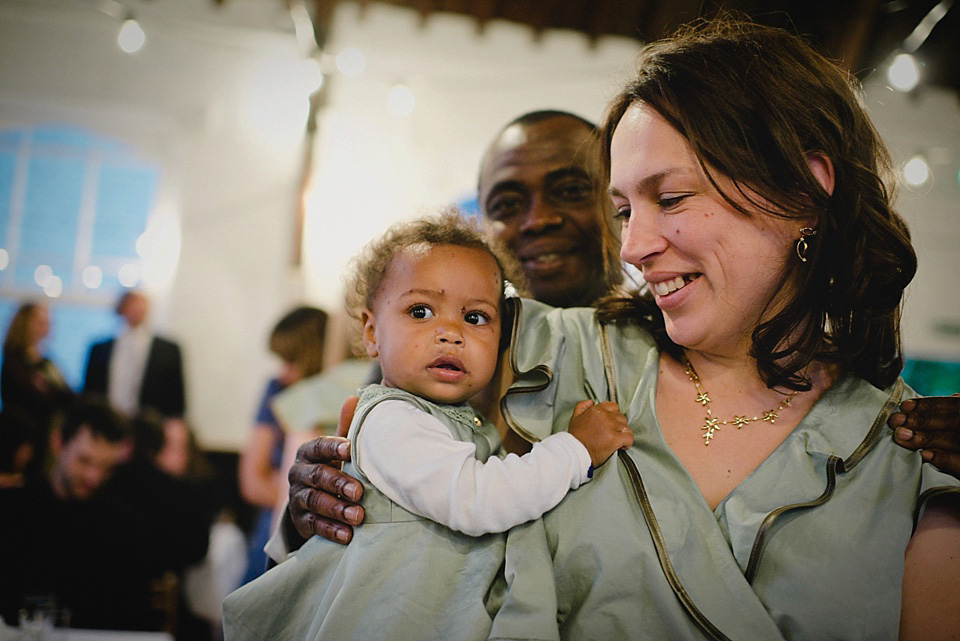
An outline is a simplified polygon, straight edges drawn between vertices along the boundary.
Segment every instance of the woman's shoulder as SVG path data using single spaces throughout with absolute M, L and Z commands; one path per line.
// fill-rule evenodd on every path
M 623 335 L 635 339 L 648 340 L 652 342 L 652 338 L 648 330 L 638 323 L 625 321 L 614 323 L 601 323 L 598 319 L 596 307 L 575 307 L 559 308 L 531 299 L 521 299 L 520 325 L 521 333 L 548 327 L 561 330 L 599 333 L 601 324 L 607 334 L 613 336 Z

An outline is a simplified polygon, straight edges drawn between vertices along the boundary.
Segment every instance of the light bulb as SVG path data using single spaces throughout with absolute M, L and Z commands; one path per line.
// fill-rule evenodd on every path
M 342 50 L 336 57 L 335 62 L 337 67 L 340 72 L 347 76 L 356 76 L 360 74 L 365 70 L 366 64 L 365 56 L 360 49 L 353 47 Z
M 893 88 L 905 92 L 912 90 L 919 83 L 920 75 L 919 67 L 915 58 L 911 54 L 901 53 L 894 57 L 893 61 L 888 69 L 887 77 Z
M 917 155 L 910 159 L 903 167 L 902 171 L 904 180 L 909 184 L 913 186 L 918 186 L 924 184 L 930 178 L 930 168 L 923 156 Z
M 145 33 L 135 19 L 129 17 L 122 25 L 118 35 L 118 46 L 126 53 L 134 53 L 140 50 L 145 44 Z

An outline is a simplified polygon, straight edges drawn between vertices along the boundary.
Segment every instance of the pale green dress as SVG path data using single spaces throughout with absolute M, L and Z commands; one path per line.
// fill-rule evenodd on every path
M 522 374 L 504 401 L 507 416 L 532 440 L 566 428 L 575 402 L 594 394 L 602 400 L 615 397 L 636 435 L 629 453 L 630 466 L 615 458 L 596 471 L 593 481 L 568 495 L 563 502 L 541 519 L 510 531 L 507 547 L 509 591 L 490 638 L 517 639 L 712 639 L 762 640 L 897 639 L 904 551 L 925 500 L 936 493 L 958 492 L 958 481 L 921 462 L 920 455 L 895 446 L 885 420 L 901 396 L 902 383 L 882 391 L 855 377 L 842 377 L 822 397 L 787 439 L 715 509 L 710 509 L 690 475 L 665 443 L 657 422 L 654 405 L 659 353 L 648 333 L 633 326 L 599 328 L 591 310 L 556 310 L 525 300 L 521 336 L 513 364 Z M 542 586 L 533 592 L 509 574 L 510 558 L 545 559 L 543 567 L 524 570 L 524 579 Z M 757 423 L 743 429 L 764 429 Z
M 499 450 L 500 441 L 496 428 L 487 422 L 474 421 L 477 415 L 466 405 L 437 405 L 401 390 L 374 385 L 364 389 L 349 434 L 355 463 L 345 464 L 345 472 L 363 481 L 364 526 L 356 528 L 349 547 L 314 536 L 288 560 L 228 596 L 223 607 L 226 641 L 309 640 L 401 641 L 486 639 L 499 599 L 493 586 L 503 566 L 505 534 L 470 537 L 416 515 L 395 504 L 372 485 L 360 471 L 364 453 L 357 448 L 357 435 L 366 415 L 378 402 L 397 398 L 413 404 L 441 420 L 456 439 L 476 444 L 476 459 L 484 461 Z

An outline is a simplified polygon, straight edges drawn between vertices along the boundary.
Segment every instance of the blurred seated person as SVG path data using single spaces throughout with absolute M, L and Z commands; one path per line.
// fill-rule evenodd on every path
M 185 568 L 202 560 L 207 551 L 209 529 L 214 517 L 214 502 L 212 489 L 172 475 L 158 465 L 158 457 L 165 448 L 165 422 L 174 422 L 186 427 L 180 419 L 165 419 L 157 412 L 145 409 L 130 421 L 133 443 L 132 453 L 127 461 L 120 465 L 104 489 L 104 493 L 124 504 L 139 521 L 146 547 L 141 563 L 153 579 L 159 579 L 168 571 L 180 576 Z
M 274 326 L 269 337 L 269 348 L 282 362 L 279 373 L 269 381 L 264 392 L 248 442 L 240 457 L 239 466 L 239 485 L 241 494 L 245 501 L 259 508 L 249 539 L 248 562 L 244 583 L 260 575 L 266 568 L 267 559 L 263 549 L 270 533 L 274 508 L 287 495 L 286 471 L 281 469 L 286 437 L 270 406 L 275 395 L 296 382 L 320 372 L 324 362 L 324 344 L 328 318 L 327 313 L 315 307 L 301 306 L 286 313 Z
M 0 413 L 0 488 L 18 487 L 23 485 L 27 468 L 33 457 L 34 450 L 32 422 L 15 408 L 4 408 Z
M 171 476 L 188 483 L 210 500 L 212 523 L 209 528 L 207 552 L 203 559 L 187 568 L 181 577 L 181 602 L 177 615 L 176 638 L 182 641 L 196 639 L 208 640 L 220 638 L 221 616 L 221 603 L 226 596 L 240 585 L 246 568 L 247 545 L 244 533 L 236 522 L 236 512 L 230 504 L 229 492 L 224 479 L 216 474 L 216 470 L 198 444 L 193 431 L 186 422 L 176 419 L 169 419 L 163 422 L 163 445 L 153 460 L 156 466 Z
M 133 450 L 129 461 L 120 466 L 104 491 L 129 507 L 138 519 L 148 553 L 144 555 L 144 566 L 151 578 L 155 604 L 163 613 L 157 622 L 179 639 L 211 639 L 213 631 L 208 623 L 193 616 L 189 606 L 185 586 L 189 569 L 205 561 L 208 552 L 212 528 L 222 503 L 212 468 L 205 461 L 186 422 L 178 418 L 164 418 L 157 412 L 144 410 L 131 420 Z M 242 548 L 236 558 L 236 564 L 241 565 L 245 554 Z
M 42 303 L 30 302 L 20 306 L 13 316 L 4 341 L 2 373 L 0 373 L 0 395 L 4 408 L 18 411 L 23 421 L 29 421 L 32 455 L 27 466 L 29 470 L 40 470 L 48 460 L 51 431 L 72 400 L 74 395 L 57 366 L 43 354 L 43 344 L 50 332 L 50 316 L 48 307 Z
M 143 570 L 145 553 L 141 527 L 127 508 L 106 496 L 101 489 L 128 452 L 128 429 L 122 418 L 103 402 L 83 399 L 68 413 L 52 439 L 52 465 L 48 474 L 29 476 L 23 487 L 0 489 L 0 519 L 6 526 L 0 530 L 0 567 L 4 577 L 0 582 L 0 614 L 10 626 L 18 622 L 18 610 L 32 599 L 53 597 L 61 608 L 69 609 L 71 626 L 79 628 L 149 630 L 153 619 L 149 602 L 148 578 Z
M 182 417 L 185 413 L 185 393 L 181 351 L 177 343 L 152 333 L 148 322 L 150 301 L 141 291 L 127 290 L 121 296 L 116 306 L 116 313 L 124 319 L 125 328 L 117 337 L 91 345 L 85 370 L 84 393 L 97 395 L 107 399 L 113 407 L 127 416 L 132 416 L 142 409 L 151 408 L 166 417 Z

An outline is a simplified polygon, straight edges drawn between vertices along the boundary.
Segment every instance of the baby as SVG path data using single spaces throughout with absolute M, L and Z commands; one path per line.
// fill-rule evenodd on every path
M 226 639 L 486 639 L 499 596 L 497 579 L 505 563 L 503 531 L 542 515 L 580 485 L 618 449 L 632 444 L 633 434 L 615 404 L 585 401 L 577 406 L 567 431 L 537 442 L 528 454 L 500 456 L 499 430 L 466 403 L 494 381 L 513 316 L 505 260 L 455 213 L 439 217 L 394 226 L 358 258 L 348 294 L 353 313 L 361 322 L 365 353 L 380 360 L 382 382 L 363 388 L 350 431 L 354 471 L 364 484 L 365 521 L 346 548 L 314 536 L 290 559 L 228 597 L 224 605 Z

